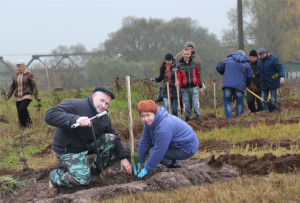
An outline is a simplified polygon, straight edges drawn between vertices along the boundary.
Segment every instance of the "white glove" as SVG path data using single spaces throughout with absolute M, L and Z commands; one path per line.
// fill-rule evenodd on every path
M 284 83 L 284 77 L 281 77 L 280 80 L 280 84 L 283 85 Z
M 202 89 L 204 90 L 206 87 L 204 83 L 202 81 Z

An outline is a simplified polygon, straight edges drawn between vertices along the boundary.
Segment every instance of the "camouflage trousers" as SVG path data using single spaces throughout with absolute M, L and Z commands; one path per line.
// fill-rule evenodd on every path
M 65 166 L 68 170 L 58 169 L 52 170 L 50 173 L 50 178 L 51 182 L 54 187 L 70 187 L 88 185 L 91 181 L 91 175 L 89 163 L 88 158 L 88 154 L 96 154 L 96 147 L 94 141 L 91 146 L 90 150 L 80 152 L 80 153 L 56 154 L 56 156 L 61 164 Z M 99 157 L 96 156 L 94 159 L 93 167 L 98 167 L 97 160 L 98 157 L 103 169 L 106 169 L 113 153 L 116 143 L 116 136 L 113 134 L 102 134 L 98 140 L 97 138 L 97 143 L 99 151 Z M 95 168 L 99 171 L 101 169 Z

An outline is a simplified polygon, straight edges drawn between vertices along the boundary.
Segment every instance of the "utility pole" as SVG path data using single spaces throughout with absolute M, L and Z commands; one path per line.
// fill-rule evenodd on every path
M 238 16 L 238 32 L 239 46 L 239 50 L 244 50 L 244 44 L 243 27 L 243 23 L 242 6 L 242 0 L 237 0 L 237 4 Z

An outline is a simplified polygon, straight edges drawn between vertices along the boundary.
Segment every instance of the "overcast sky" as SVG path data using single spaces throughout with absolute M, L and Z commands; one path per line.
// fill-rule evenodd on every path
M 81 43 L 90 51 L 94 48 L 98 48 L 99 44 L 104 42 L 108 38 L 108 34 L 116 31 L 121 28 L 122 18 L 129 16 L 152 18 L 159 18 L 168 21 L 176 17 L 188 17 L 197 21 L 200 26 L 208 29 L 210 33 L 215 33 L 220 40 L 221 38 L 223 29 L 227 28 L 229 24 L 227 13 L 230 9 L 236 7 L 237 0 L 191 0 L 187 1 L 181 0 L 0 0 L 0 56 L 4 56 L 4 60 L 14 62 L 18 59 L 22 59 L 28 62 L 32 56 L 22 54 L 44 54 L 49 53 L 60 45 L 69 46 Z M 19 54 L 18 56 L 9 56 Z

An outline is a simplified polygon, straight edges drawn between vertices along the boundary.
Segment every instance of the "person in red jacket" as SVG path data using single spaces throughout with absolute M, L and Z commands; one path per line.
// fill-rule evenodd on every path
M 182 52 L 182 57 L 179 61 L 177 65 L 178 73 L 178 82 L 175 86 L 180 86 L 180 88 L 182 95 L 183 106 L 184 108 L 185 121 L 189 121 L 191 117 L 191 113 L 190 111 L 191 105 L 190 107 L 191 104 L 194 110 L 195 120 L 200 121 L 200 114 L 199 99 L 200 89 L 202 88 L 202 84 L 198 68 L 196 64 L 195 60 L 192 59 L 191 54 L 189 48 L 185 48 Z

